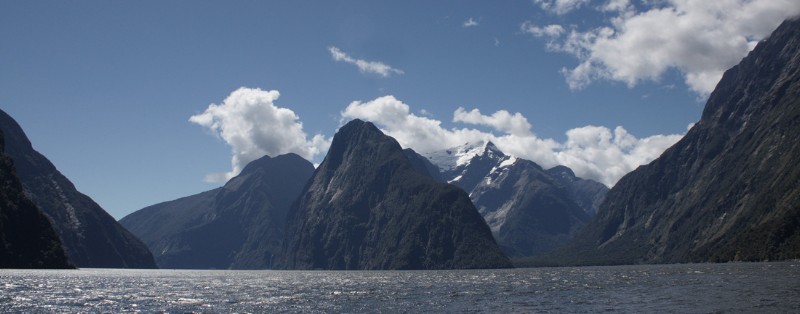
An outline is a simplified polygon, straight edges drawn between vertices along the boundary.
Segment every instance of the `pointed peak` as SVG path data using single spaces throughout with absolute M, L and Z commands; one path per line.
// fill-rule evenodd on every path
M 484 146 L 484 153 L 489 153 L 490 155 L 499 156 L 505 156 L 505 154 L 498 148 L 496 146 L 493 142 L 489 141 L 487 141 Z
M 358 130 L 363 130 L 380 131 L 373 123 L 365 121 L 358 119 L 353 119 L 340 128 L 339 131 L 342 132 L 342 131 L 346 132 Z

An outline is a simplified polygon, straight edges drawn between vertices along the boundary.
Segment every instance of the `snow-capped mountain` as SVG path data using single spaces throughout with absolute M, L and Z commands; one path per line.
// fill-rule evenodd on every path
M 448 174 L 454 172 L 457 168 L 462 168 L 470 163 L 473 157 L 482 155 L 487 152 L 487 148 L 490 150 L 489 154 L 496 152 L 503 154 L 490 142 L 479 142 L 475 143 L 466 143 L 462 145 L 441 151 L 430 152 L 422 155 L 429 159 L 431 163 L 439 167 L 443 174 Z
M 594 213 L 598 204 L 594 202 L 602 199 L 608 189 L 600 183 L 575 177 L 569 168 L 560 166 L 550 170 L 545 170 L 534 162 L 505 154 L 491 142 L 469 143 L 443 151 L 425 154 L 429 161 L 440 168 L 442 179 L 465 190 L 491 229 L 498 243 L 512 256 L 532 256 L 552 250 L 571 238 L 575 232 L 583 227 Z

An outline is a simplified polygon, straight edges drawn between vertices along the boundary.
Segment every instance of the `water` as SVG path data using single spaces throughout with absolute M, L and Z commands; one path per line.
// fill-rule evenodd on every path
M 770 263 L 700 264 L 556 268 L 459 271 L 207 271 L 89 269 L 67 271 L 57 270 L 0 270 L 0 312 L 49 313 L 190 312 L 226 313 L 241 312 L 410 312 L 535 312 L 539 313 L 592 312 L 672 312 L 676 313 L 763 312 L 773 313 L 800 312 L 800 262 Z

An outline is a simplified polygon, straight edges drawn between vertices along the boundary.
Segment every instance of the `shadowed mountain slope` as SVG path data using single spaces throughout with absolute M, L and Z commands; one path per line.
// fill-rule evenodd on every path
M 102 208 L 89 197 L 79 192 L 69 180 L 59 172 L 49 160 L 34 149 L 22 129 L 15 120 L 0 110 L 0 126 L 5 135 L 6 153 L 14 162 L 18 176 L 26 193 L 51 221 L 70 260 L 78 267 L 107 268 L 155 268 L 156 265 L 150 252 L 144 244 L 124 228 Z
M 496 244 L 489 229 L 465 193 L 455 186 L 437 182 L 428 175 L 417 172 L 409 159 L 395 140 L 383 134 L 371 123 L 353 120 L 341 128 L 334 137 L 328 153 L 290 212 L 281 266 L 287 269 L 438 269 L 511 267 L 510 262 Z
M 64 251 L 60 240 L 48 219 L 25 194 L 14 169 L 13 161 L 4 152 L 4 143 L 2 131 L 0 131 L 0 268 L 73 268 Z
M 124 217 L 120 222 L 144 241 L 152 250 L 159 266 L 163 268 L 214 269 L 271 269 L 276 256 L 280 251 L 287 211 L 315 169 L 312 164 L 294 153 L 273 157 L 265 156 L 248 164 L 239 175 L 233 178 L 220 188 L 147 207 Z
M 608 194 L 595 219 L 580 237 L 553 259 L 559 263 L 592 264 L 756 261 L 800 258 L 800 19 L 786 21 L 737 65 L 726 72 L 709 98 L 701 119 L 681 140 L 648 165 L 642 166 L 622 178 Z

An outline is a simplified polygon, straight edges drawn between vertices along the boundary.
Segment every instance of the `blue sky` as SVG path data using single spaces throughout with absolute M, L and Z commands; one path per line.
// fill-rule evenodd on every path
M 20 123 L 36 147 L 82 190 L 118 219 L 142 207 L 215 188 L 241 164 L 263 153 L 297 152 L 318 164 L 324 156 L 327 142 L 342 122 L 352 118 L 370 119 L 405 145 L 419 150 L 433 150 L 466 140 L 494 140 L 502 150 L 550 166 L 564 163 L 580 174 L 611 185 L 624 173 L 655 158 L 700 118 L 706 96 L 723 70 L 734 64 L 786 17 L 800 12 L 800 5 L 790 0 L 708 2 L 692 0 L 648 1 L 525 0 L 507 1 L 0 1 L 0 107 Z M 276 121 L 259 135 L 243 129 L 252 121 Z M 262 106 L 254 114 L 242 105 Z

